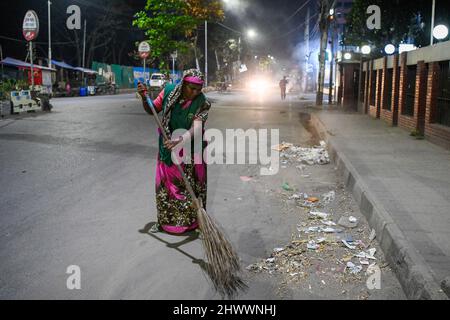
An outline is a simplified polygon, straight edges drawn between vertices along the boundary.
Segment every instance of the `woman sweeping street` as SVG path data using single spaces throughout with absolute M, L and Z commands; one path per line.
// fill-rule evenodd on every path
M 159 138 L 159 151 L 157 157 L 155 187 L 157 214 L 157 222 L 149 231 L 156 232 L 163 230 L 169 233 L 178 234 L 198 228 L 197 210 L 193 204 L 191 197 L 183 182 L 182 177 L 176 166 L 173 162 L 171 154 L 173 149 L 182 145 L 189 146 L 191 143 L 192 153 L 189 162 L 183 162 L 181 166 L 197 197 L 201 199 L 206 208 L 207 182 L 207 166 L 202 157 L 203 151 L 206 146 L 202 138 L 202 154 L 194 154 L 193 141 L 195 135 L 203 138 L 204 128 L 210 106 L 202 92 L 204 78 L 201 72 L 195 69 L 191 69 L 184 72 L 182 81 L 178 85 L 168 84 L 153 102 L 155 108 L 158 113 L 162 112 L 162 124 L 169 136 L 177 129 L 189 130 L 178 138 L 173 138 L 169 141 L 164 141 L 161 130 L 158 128 Z M 153 115 L 145 97 L 148 89 L 142 84 L 138 84 L 138 91 L 143 99 L 143 106 L 147 113 Z

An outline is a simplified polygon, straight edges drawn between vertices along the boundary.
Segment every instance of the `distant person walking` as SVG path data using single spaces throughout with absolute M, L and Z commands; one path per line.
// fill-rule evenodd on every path
M 284 76 L 283 79 L 280 80 L 279 85 L 281 92 L 281 99 L 284 100 L 286 99 L 286 89 L 288 81 L 286 78 L 286 76 Z

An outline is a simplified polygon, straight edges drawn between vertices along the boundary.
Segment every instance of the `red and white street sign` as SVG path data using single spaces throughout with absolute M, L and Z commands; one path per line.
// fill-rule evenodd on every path
M 37 15 L 35 11 L 31 10 L 30 10 L 26 12 L 23 22 L 23 35 L 27 41 L 32 41 L 37 38 L 39 31 L 39 20 Z
M 148 58 L 149 54 L 149 52 L 140 52 L 139 55 L 141 59 L 145 59 Z
M 141 58 L 141 59 L 145 59 L 149 56 L 150 50 L 150 45 L 146 42 L 144 41 L 140 43 L 138 48 L 139 54 Z

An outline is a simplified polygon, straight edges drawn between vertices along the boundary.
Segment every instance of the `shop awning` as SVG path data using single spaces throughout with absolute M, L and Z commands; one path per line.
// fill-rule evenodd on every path
M 20 60 L 8 57 L 6 57 L 6 58 L 0 61 L 1 64 L 18 67 L 19 68 L 31 68 L 31 64 Z M 56 71 L 56 69 L 46 67 L 35 64 L 33 64 L 33 68 L 50 71 Z
M 80 67 L 77 67 L 74 69 L 85 73 L 92 74 L 98 74 L 98 72 L 94 70 L 89 69 Z
M 76 70 L 76 68 L 62 61 L 51 60 L 53 65 L 57 66 L 61 68 L 72 70 Z

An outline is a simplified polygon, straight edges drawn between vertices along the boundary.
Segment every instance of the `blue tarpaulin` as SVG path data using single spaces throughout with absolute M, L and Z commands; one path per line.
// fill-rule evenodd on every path
M 86 73 L 91 74 L 97 74 L 98 72 L 94 70 L 89 69 L 80 67 L 77 67 L 73 69 Z
M 6 57 L 6 58 L 0 61 L 1 64 L 13 66 L 18 67 L 27 68 L 31 68 L 31 64 L 23 61 L 8 57 Z M 56 71 L 55 69 L 33 64 L 33 68 L 39 69 L 52 71 Z
M 52 64 L 65 69 L 76 70 L 76 68 L 62 61 L 51 60 Z

